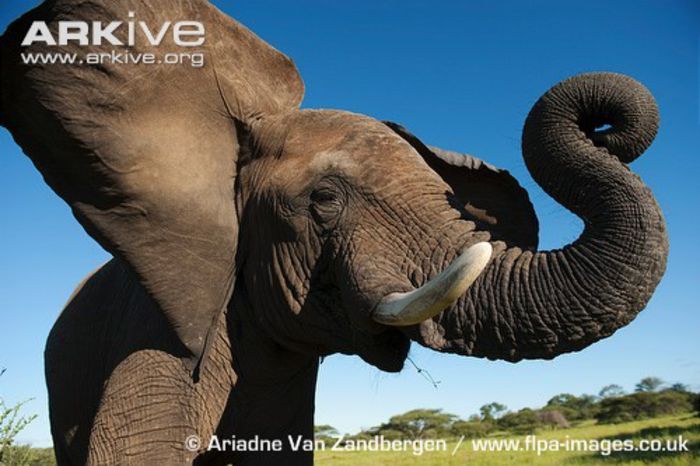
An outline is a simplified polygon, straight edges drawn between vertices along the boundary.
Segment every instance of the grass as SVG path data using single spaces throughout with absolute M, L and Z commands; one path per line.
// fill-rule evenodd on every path
M 551 466 L 592 466 L 599 465 L 622 466 L 693 466 L 700 465 L 700 419 L 692 414 L 665 417 L 612 425 L 598 425 L 593 422 L 587 422 L 569 429 L 542 431 L 536 433 L 537 440 L 549 440 L 584 439 L 635 440 L 635 446 L 640 439 L 677 439 L 680 434 L 687 440 L 688 452 L 644 452 L 640 451 L 614 452 L 606 456 L 597 453 L 577 451 L 545 451 L 538 456 L 535 451 L 501 452 L 472 451 L 471 439 L 466 439 L 453 457 L 452 450 L 457 445 L 457 440 L 449 441 L 447 451 L 425 453 L 421 456 L 414 456 L 411 451 L 388 452 L 344 451 L 318 451 L 315 456 L 315 464 L 322 466 L 403 466 L 409 465 L 424 466 L 460 466 L 467 465 L 490 466 L 514 465 Z M 519 439 L 522 445 L 525 441 L 525 436 L 491 436 L 495 439 Z
M 598 425 L 591 421 L 586 422 L 569 429 L 541 431 L 536 433 L 537 440 L 594 439 L 623 440 L 632 439 L 636 442 L 642 439 L 675 439 L 680 435 L 687 439 L 689 452 L 682 453 L 668 452 L 619 452 L 604 456 L 597 453 L 568 451 L 544 452 L 539 456 L 533 451 L 507 452 L 473 452 L 471 439 L 465 439 L 455 455 L 450 455 L 458 440 L 449 441 L 447 451 L 426 453 L 421 456 L 415 456 L 410 452 L 350 452 L 318 451 L 315 455 L 315 465 L 320 466 L 463 466 L 467 465 L 484 466 L 521 465 L 538 466 L 700 466 L 700 419 L 691 413 L 620 424 Z M 30 461 L 19 463 L 34 466 L 55 465 L 51 449 L 31 449 Z M 14 456 L 20 457 L 24 447 L 11 447 L 10 458 L 5 458 L 7 465 L 18 464 L 13 461 Z M 489 439 L 515 439 L 525 443 L 525 436 L 511 436 L 505 434 L 493 435 Z

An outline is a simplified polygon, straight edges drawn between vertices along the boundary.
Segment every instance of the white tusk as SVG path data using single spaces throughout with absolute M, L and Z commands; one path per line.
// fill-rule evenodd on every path
M 481 242 L 472 246 L 455 259 L 446 269 L 419 288 L 409 292 L 401 293 L 392 293 L 386 296 L 381 300 L 372 316 L 374 320 L 382 324 L 397 326 L 406 326 L 416 324 L 433 317 L 456 302 L 458 298 L 464 294 L 486 266 L 492 254 L 492 246 L 487 242 Z

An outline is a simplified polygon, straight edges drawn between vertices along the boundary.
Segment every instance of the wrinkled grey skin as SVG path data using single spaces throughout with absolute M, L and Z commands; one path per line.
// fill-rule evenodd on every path
M 663 217 L 649 189 L 626 166 L 646 149 L 656 134 L 658 117 L 653 98 L 639 83 L 622 75 L 603 73 L 582 75 L 558 84 L 538 101 L 526 120 L 522 149 L 528 169 L 545 191 L 585 221 L 582 237 L 560 250 L 537 252 L 537 221 L 526 193 L 508 173 L 475 159 L 424 145 L 401 126 L 346 112 L 297 110 L 304 88 L 291 61 L 203 1 L 138 3 L 150 22 L 179 16 L 206 22 L 208 67 L 198 71 L 169 67 L 152 80 L 134 67 L 25 66 L 17 61 L 18 45 L 31 19 L 121 18 L 135 4 L 62 0 L 45 4 L 11 26 L 0 41 L 0 119 L 89 233 L 116 257 L 77 289 L 51 332 L 45 352 L 54 443 L 59 464 L 311 464 L 312 452 L 231 454 L 205 451 L 211 435 L 278 438 L 313 435 L 314 390 L 319 356 L 335 353 L 356 354 L 382 370 L 401 371 L 411 340 L 439 351 L 497 359 L 549 358 L 586 347 L 630 322 L 649 300 L 664 271 L 668 244 Z M 489 241 L 495 249 L 489 266 L 454 305 L 419 325 L 392 328 L 374 322 L 372 314 L 384 296 L 417 288 L 445 269 L 462 250 L 480 241 Z M 194 434 L 204 443 L 189 451 L 184 440 Z M 613 127 L 601 133 L 594 130 L 605 122 Z

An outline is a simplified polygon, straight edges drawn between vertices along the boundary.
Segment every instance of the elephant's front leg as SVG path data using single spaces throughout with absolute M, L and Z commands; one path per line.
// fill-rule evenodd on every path
M 232 370 L 230 347 L 222 315 L 217 336 L 208 361 L 195 384 L 192 379 L 190 373 L 180 359 L 164 351 L 145 349 L 133 353 L 116 366 L 108 379 L 90 437 L 88 465 L 191 465 L 215 430 L 219 422 L 235 377 Z
M 164 352 L 155 350 L 143 350 L 132 354 L 116 367 L 108 380 L 90 437 L 88 460 L 89 465 L 131 465 L 158 464 L 181 465 L 191 464 L 196 454 L 186 449 L 185 438 L 198 433 L 197 419 L 192 418 L 191 399 L 192 387 L 180 360 Z

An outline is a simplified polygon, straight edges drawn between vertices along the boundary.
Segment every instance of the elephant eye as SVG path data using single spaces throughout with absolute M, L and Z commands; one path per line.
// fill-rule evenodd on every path
M 330 228 L 334 225 L 335 221 L 341 212 L 343 208 L 340 194 L 334 190 L 326 187 L 314 190 L 310 195 L 310 212 L 316 223 L 326 228 Z

